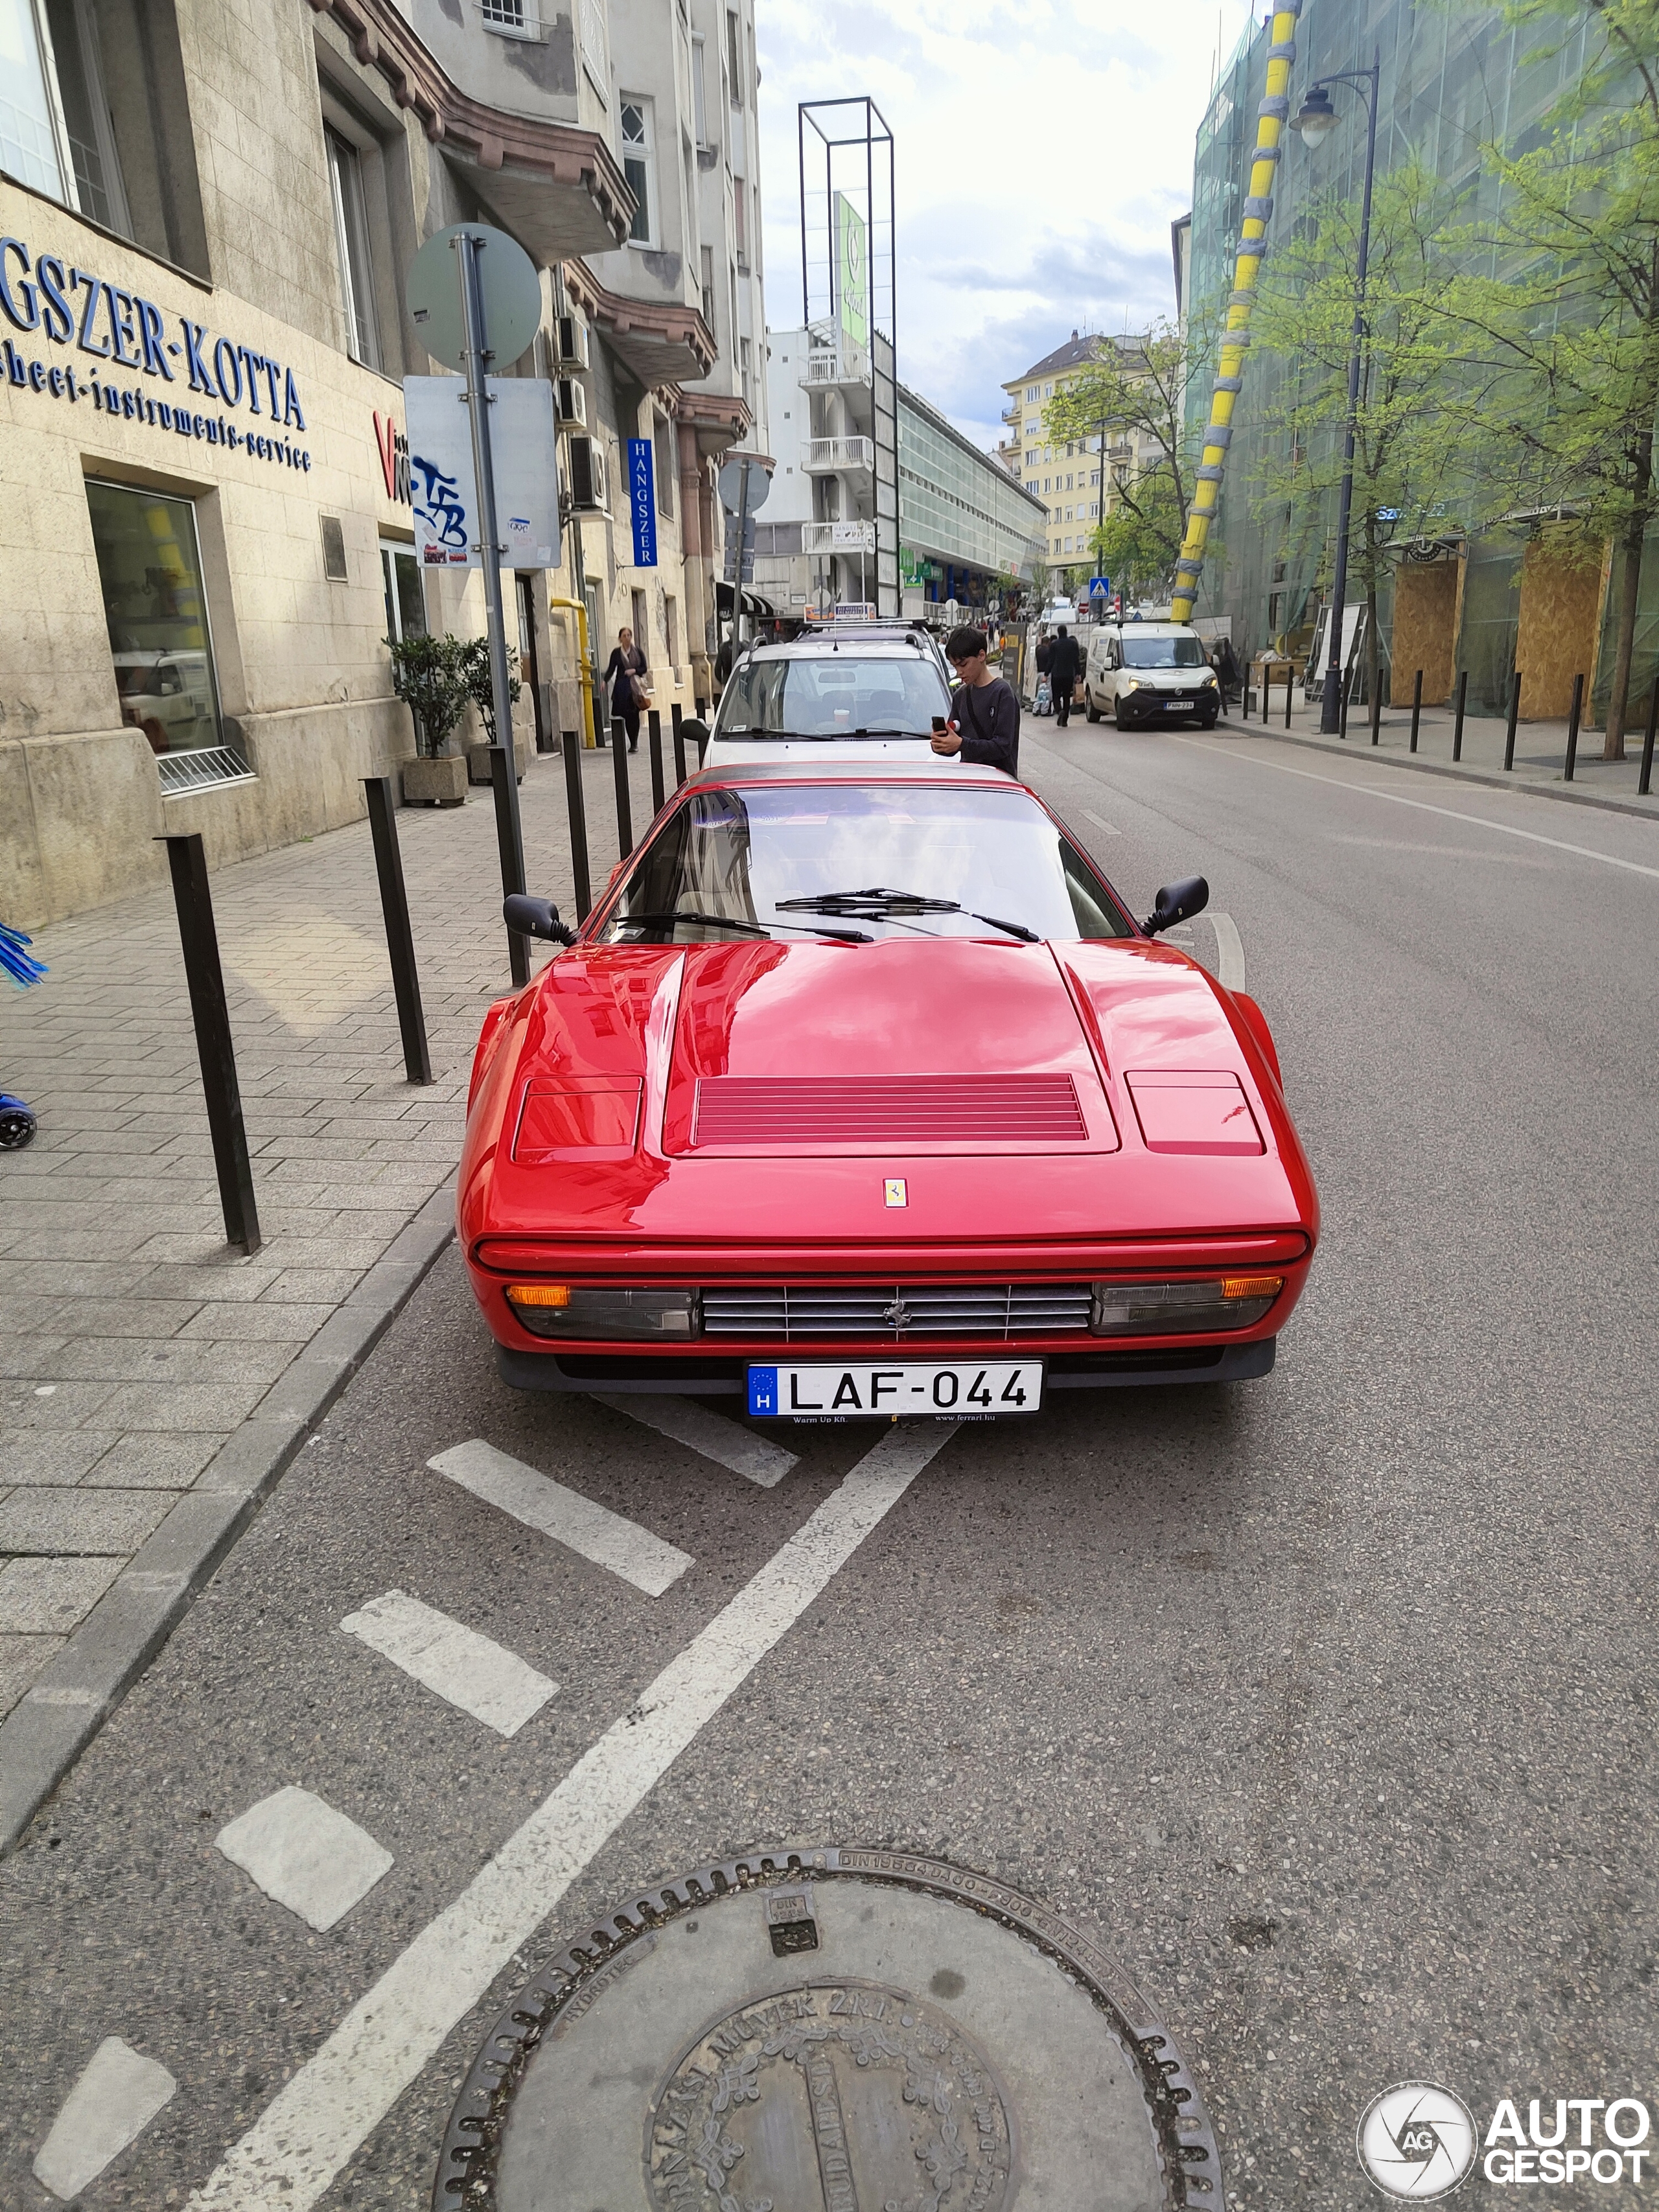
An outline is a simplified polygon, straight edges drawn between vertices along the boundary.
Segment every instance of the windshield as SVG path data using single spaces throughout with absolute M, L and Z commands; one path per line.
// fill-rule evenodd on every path
M 933 716 L 949 716 L 949 692 L 936 666 L 915 653 L 887 659 L 830 653 L 786 659 L 746 659 L 735 669 L 721 698 L 718 732 L 720 737 L 787 735 L 819 738 L 851 738 L 861 733 L 930 736 Z
M 1125 632 L 1122 640 L 1122 659 L 1124 666 L 1133 669 L 1201 667 L 1206 665 L 1201 641 L 1196 635 L 1170 636 L 1144 635 L 1135 636 Z
M 1063 940 L 1127 937 L 1132 927 L 1103 885 L 1044 811 L 1022 791 L 952 791 L 896 785 L 703 789 L 690 795 L 641 857 L 601 934 L 602 942 L 652 944 L 722 941 L 763 933 L 800 943 L 824 933 L 864 938 L 1030 936 Z

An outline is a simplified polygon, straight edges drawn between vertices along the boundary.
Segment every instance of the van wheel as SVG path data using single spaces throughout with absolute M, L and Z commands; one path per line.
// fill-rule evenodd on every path
M 1095 704 L 1092 693 L 1085 688 L 1085 701 L 1086 720 L 1091 724 L 1097 724 L 1101 719 L 1100 710 Z

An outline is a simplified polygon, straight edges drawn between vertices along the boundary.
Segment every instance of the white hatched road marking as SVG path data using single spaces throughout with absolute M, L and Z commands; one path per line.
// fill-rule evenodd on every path
M 557 1686 L 513 1652 L 400 1589 L 393 1589 L 343 1619 L 340 1627 L 386 1658 L 435 1694 L 510 1739 L 554 1695 Z
M 638 1394 L 613 1395 L 592 1393 L 593 1401 L 683 1443 L 702 1455 L 764 1487 L 774 1487 L 797 1462 L 795 1455 L 709 1408 L 678 1396 Z
M 66 2202 L 84 2189 L 136 2138 L 175 2094 L 177 2083 L 165 2066 L 140 2054 L 118 2037 L 108 2037 L 100 2045 L 71 2089 L 33 2163 L 34 2176 L 53 2195 Z
M 1237 760 L 1307 780 L 1321 781 L 1349 792 L 1412 808 L 1563 851 L 1651 878 L 1659 878 L 1659 869 L 1530 830 L 1419 799 L 1358 781 L 1325 775 L 1195 740 L 1177 738 L 1175 742 L 1190 744 L 1224 759 Z
M 623 1821 L 823 1590 L 956 1431 L 956 1423 L 890 1428 L 763 1567 L 641 1694 L 636 1703 L 579 1761 L 454 1901 L 419 1935 L 288 2083 L 191 2201 L 191 2212 L 308 2212 L 355 2152 Z
M 1091 811 L 1084 809 L 1085 817 L 1105 835 L 1118 836 L 1122 834 L 1119 829 Z
M 694 1563 L 690 1556 L 643 1528 L 476 1438 L 444 1451 L 428 1461 L 428 1466 L 474 1494 L 625 1580 L 648 1595 L 659 1596 Z
M 1208 917 L 1213 927 L 1217 939 L 1220 982 L 1228 989 L 1240 991 L 1245 988 L 1245 965 L 1241 938 L 1234 920 L 1224 912 L 1212 912 Z
M 393 1856 L 362 1828 L 310 1791 L 291 1784 L 267 1796 L 222 1829 L 216 1840 L 218 1849 L 271 1898 L 320 1932 L 332 1927 L 379 1881 L 393 1863 Z

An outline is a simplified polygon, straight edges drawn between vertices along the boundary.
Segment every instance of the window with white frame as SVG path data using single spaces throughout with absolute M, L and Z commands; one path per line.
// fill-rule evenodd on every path
M 657 244 L 654 155 L 651 100 L 642 96 L 623 94 L 619 98 L 622 164 L 626 179 L 637 204 L 629 235 L 630 242 L 649 246 Z
M 96 19 L 89 0 L 0 0 L 0 167 L 24 183 L 112 229 L 132 235 L 105 85 Z
M 374 301 L 366 204 L 358 149 L 332 129 L 325 129 L 325 138 L 330 175 L 339 273 L 347 334 L 347 350 L 353 358 L 375 369 L 380 367 L 380 353 Z
M 738 15 L 734 10 L 728 10 L 726 15 L 727 36 L 727 51 L 726 60 L 730 104 L 736 109 L 743 106 L 743 83 L 741 34 Z
M 700 247 L 701 295 L 703 319 L 712 336 L 716 331 L 713 249 L 706 244 Z
M 526 0 L 479 0 L 481 17 L 485 28 L 513 36 L 533 36 L 540 26 L 526 9 Z
M 694 126 L 698 146 L 710 144 L 707 111 L 705 41 L 702 33 L 694 33 L 691 39 L 691 69 Z

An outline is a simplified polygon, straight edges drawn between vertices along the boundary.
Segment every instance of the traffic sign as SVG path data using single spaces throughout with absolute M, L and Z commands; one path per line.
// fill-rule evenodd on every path
M 770 476 L 757 459 L 750 456 L 732 455 L 724 462 L 719 472 L 718 483 L 720 495 L 725 507 L 733 513 L 740 511 L 751 514 L 765 503 L 770 487 Z
M 1103 599 L 1109 597 L 1110 592 L 1110 578 L 1102 574 L 1090 577 L 1088 584 L 1088 596 L 1091 599 Z
M 406 280 L 406 297 L 412 320 L 428 354 L 454 368 L 466 369 L 466 345 L 457 253 L 451 242 L 465 230 L 478 242 L 478 280 L 493 372 L 498 373 L 517 361 L 530 347 L 541 319 L 543 303 L 540 280 L 527 252 L 505 232 L 483 223 L 454 224 L 428 238 L 410 262 Z

